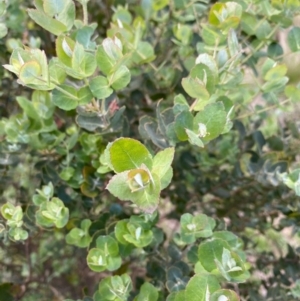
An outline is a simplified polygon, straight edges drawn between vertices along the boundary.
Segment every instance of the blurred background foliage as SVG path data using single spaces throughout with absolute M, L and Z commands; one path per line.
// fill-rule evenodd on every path
M 139 120 L 146 115 L 155 119 L 158 115 L 159 101 L 163 99 L 161 110 L 172 106 L 174 94 L 185 93 L 181 85 L 181 78 L 187 76 L 198 54 L 216 47 L 208 41 L 218 39 L 207 24 L 208 12 L 215 1 L 204 0 L 200 1 L 90 1 L 88 7 L 89 22 L 98 24 L 92 39 L 97 43 L 107 36 L 107 32 L 120 17 L 124 22 L 133 17 L 143 17 L 147 20 L 144 38 L 154 47 L 156 59 L 134 71 L 130 85 L 108 99 L 103 105 L 106 109 L 112 107 L 115 98 L 119 107 L 127 105 L 122 118 L 111 126 L 109 116 L 105 116 L 113 131 L 98 129 L 88 131 L 79 119 L 80 111 L 65 111 L 55 108 L 44 92 L 33 91 L 16 83 L 16 77 L 4 69 L 0 69 L 1 86 L 0 103 L 0 204 L 8 202 L 21 206 L 24 213 L 23 219 L 30 237 L 23 242 L 13 242 L 9 239 L 4 218 L 0 216 L 0 300 L 62 300 L 66 298 L 89 300 L 100 280 L 109 273 L 96 274 L 89 269 L 86 262 L 86 251 L 66 243 L 64 235 L 86 218 L 93 220 L 88 234 L 105 234 L 118 221 L 131 216 L 132 208 L 122 205 L 105 190 L 107 178 L 102 171 L 99 159 L 107 143 L 120 136 L 129 136 L 140 140 Z M 207 144 L 203 149 L 184 142 L 178 143 L 173 164 L 174 175 L 171 185 L 163 191 L 158 225 L 166 234 L 154 247 L 138 251 L 113 274 L 120 275 L 127 270 L 131 270 L 134 286 L 138 291 L 146 276 L 164 290 L 166 281 L 172 281 L 172 268 L 189 276 L 191 272 L 180 259 L 186 257 L 185 250 L 168 241 L 178 229 L 180 217 L 185 212 L 201 212 L 216 219 L 218 230 L 228 229 L 243 239 L 248 260 L 251 264 L 251 277 L 245 284 L 227 286 L 239 292 L 241 300 L 294 300 L 300 296 L 300 236 L 300 210 L 299 193 L 286 186 L 278 174 L 299 169 L 300 126 L 299 121 L 299 95 L 300 65 L 299 52 L 291 52 L 287 42 L 289 28 L 300 23 L 295 15 L 300 7 L 298 1 L 242 1 L 235 1 L 248 7 L 237 37 L 242 48 L 239 70 L 242 82 L 231 82 L 230 97 L 235 100 L 235 113 L 232 130 Z M 32 1 L 8 0 L 1 21 L 7 28 L 7 33 L 0 41 L 0 65 L 8 63 L 12 50 L 18 45 L 44 49 L 49 58 L 55 55 L 55 45 L 53 35 L 32 22 L 25 10 L 34 6 Z M 70 210 L 70 220 L 65 228 L 51 231 L 35 226 L 31 202 L 36 189 L 50 182 L 55 186 L 55 193 Z M 268 56 L 287 67 L 288 86 L 283 92 L 280 84 L 261 90 L 264 81 L 261 72 Z M 25 97 L 39 104 L 39 116 L 28 116 L 19 97 Z M 160 143 L 149 138 L 143 141 L 153 151 L 157 151 Z M 145 15 L 147 5 L 157 5 L 155 14 Z M 285 12 L 276 16 L 265 12 L 276 8 Z M 76 2 L 78 18 L 82 15 L 81 6 Z M 220 53 L 218 60 L 229 60 Z M 253 21 L 252 11 L 256 12 L 257 19 Z

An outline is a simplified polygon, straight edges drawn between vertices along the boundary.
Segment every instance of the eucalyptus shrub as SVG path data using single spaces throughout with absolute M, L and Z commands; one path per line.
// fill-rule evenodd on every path
M 296 26 L 300 5 L 298 0 L 200 1 L 179 0 L 169 1 L 74 1 L 37 0 L 31 2 L 0 1 L 0 32 L 3 64 L 2 81 L 9 80 L 13 96 L 9 106 L 14 112 L 2 112 L 0 124 L 0 166 L 2 175 L 0 232 L 4 247 L 0 256 L 4 264 L 15 264 L 14 252 L 4 251 L 26 247 L 26 259 L 22 266 L 22 278 L 14 281 L 20 289 L 13 289 L 6 284 L 13 278 L 4 267 L 0 295 L 7 300 L 72 300 L 67 298 L 99 301 L 109 300 L 226 301 L 249 300 L 292 300 L 300 296 L 297 239 L 295 235 L 289 245 L 281 231 L 291 226 L 297 234 L 299 216 L 300 170 L 297 155 L 300 134 L 296 122 L 290 122 L 289 117 L 297 108 L 300 92 L 297 75 L 293 75 L 287 60 L 300 50 L 300 28 Z M 67 284 L 80 289 L 60 292 L 53 279 L 61 279 L 72 270 L 72 277 Z M 17 28 L 13 28 L 9 19 L 20 16 L 29 37 L 21 39 Z M 268 274 L 265 266 L 272 270 L 265 279 L 257 279 L 258 270 Z M 91 276 L 92 285 L 80 281 Z

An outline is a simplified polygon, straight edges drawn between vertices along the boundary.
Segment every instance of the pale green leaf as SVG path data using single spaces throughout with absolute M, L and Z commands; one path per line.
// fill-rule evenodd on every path
M 57 85 L 59 84 L 63 84 L 65 80 L 66 76 L 66 74 L 64 70 L 62 69 L 57 60 L 58 59 L 52 59 L 49 64 L 49 73 L 51 81 L 52 82 Z
M 287 40 L 289 47 L 292 50 L 290 51 L 296 52 L 300 50 L 300 27 L 294 27 L 289 31 L 288 35 Z
M 202 141 L 196 133 L 188 129 L 185 130 L 188 137 L 188 141 L 193 145 L 195 145 L 202 148 L 204 147 L 204 143 Z
M 212 241 L 208 241 L 201 244 L 200 245 L 198 251 L 198 257 L 200 262 L 205 269 L 206 271 L 211 272 L 216 269 L 217 269 L 217 266 L 216 261 L 222 261 L 222 256 L 224 247 L 225 248 L 230 249 L 230 248 L 226 241 L 224 241 L 220 239 L 215 239 Z
M 168 148 L 161 151 L 154 156 L 153 161 L 152 172 L 156 174 L 159 178 L 162 178 L 166 173 L 169 169 L 172 163 L 174 157 L 175 149 L 173 148 Z
M 132 59 L 133 59 L 134 63 L 139 64 L 147 63 L 150 62 L 155 59 L 155 55 L 153 47 L 150 43 L 142 41 L 141 40 L 138 44 Z
M 1 23 L 0 24 L 0 39 L 1 39 L 7 35 L 8 30 L 5 24 Z
M 141 286 L 139 295 L 136 297 L 136 301 L 157 301 L 158 299 L 158 292 L 156 288 L 151 284 L 146 282 Z
M 112 177 L 107 186 L 106 187 L 112 195 L 123 201 L 127 201 L 131 200 L 132 196 L 133 193 L 132 193 L 128 183 L 128 171 L 124 171 Z
M 59 90 L 58 88 L 57 88 L 53 90 L 52 95 L 52 100 L 55 105 L 64 110 L 71 110 L 76 108 L 78 104 L 77 90 L 74 88 L 70 86 L 65 85 L 61 85 Z
M 130 138 L 119 138 L 113 142 L 109 149 L 110 156 L 110 160 L 115 172 L 120 172 L 128 170 L 133 169 L 139 168 L 144 163 L 150 170 L 152 166 L 152 158 L 149 152 L 145 146 L 138 141 Z
M 86 77 L 91 76 L 94 72 L 96 68 L 96 63 L 95 59 L 93 55 L 85 52 L 83 47 L 80 43 L 76 43 L 73 51 L 72 58 L 72 66 L 73 70 L 82 76 L 82 77 Z
M 31 101 L 30 102 L 27 98 L 20 96 L 16 98 L 16 99 L 18 103 L 23 110 L 26 115 L 31 118 L 35 120 L 40 120 L 40 117 L 34 106 Z
M 57 19 L 59 21 L 65 25 L 68 31 L 71 29 L 74 23 L 76 15 L 75 5 L 73 1 L 67 0 L 69 1 L 61 1 L 66 3 L 62 11 L 58 14 Z
M 109 82 L 109 85 L 113 87 L 115 90 L 119 90 L 124 88 L 129 84 L 131 77 L 130 71 L 129 70 L 126 66 L 122 65 L 114 72 L 107 77 Z
M 66 1 L 68 0 L 60 1 L 62 0 L 44 0 L 43 3 L 44 12 L 48 15 L 52 17 L 59 14 L 64 8 L 67 3 L 71 1 L 70 0 Z
M 219 136 L 223 131 L 226 121 L 227 115 L 225 111 L 223 103 L 218 102 L 216 103 L 210 104 L 205 107 L 203 111 L 198 112 L 194 119 L 194 132 L 198 132 L 201 134 L 200 131 L 204 124 L 206 128 L 205 135 L 201 135 L 202 136 L 202 140 L 207 141 L 211 140 Z
M 104 50 L 103 46 L 101 45 L 100 45 L 97 50 L 96 53 L 96 61 L 99 68 L 105 75 L 107 75 L 112 72 L 113 69 L 116 63 L 116 61 L 108 56 L 108 55 Z
M 216 277 L 212 275 L 206 274 L 202 275 L 196 275 L 191 278 L 186 287 L 185 292 L 185 299 L 189 301 L 210 301 L 210 295 L 219 289 L 220 289 L 220 286 L 218 281 Z
M 29 61 L 23 64 L 23 65 L 20 70 L 19 77 L 21 81 L 25 84 L 29 84 L 33 82 L 35 80 L 40 77 L 41 73 L 41 68 L 40 64 L 36 61 L 32 60 L 34 61 Z
M 108 97 L 109 96 L 113 93 L 113 91 L 110 87 L 107 78 L 103 76 L 97 76 L 90 81 L 89 86 L 94 96 L 99 99 L 103 99 Z
M 132 202 L 136 204 L 139 208 L 147 213 L 153 213 L 157 207 L 159 202 L 160 191 L 161 191 L 160 180 L 155 174 L 152 175 L 153 178 L 153 182 L 152 182 L 143 190 L 133 193 Z
M 171 182 L 171 181 L 173 177 L 173 171 L 172 167 L 170 167 L 163 177 L 161 179 L 161 190 L 165 189 Z
M 29 9 L 28 12 L 29 16 L 39 25 L 48 31 L 54 34 L 55 35 L 60 35 L 65 32 L 67 31 L 67 27 L 64 24 L 57 20 L 53 19 L 44 13 L 37 10 L 31 9 Z
M 215 291 L 211 296 L 209 300 L 210 301 L 240 301 L 240 299 L 239 297 L 234 291 L 226 289 L 222 289 Z
M 55 42 L 56 48 L 56 53 L 59 60 L 65 65 L 69 67 L 73 66 L 72 65 L 72 61 L 73 51 L 75 46 L 75 42 L 70 38 L 67 36 L 58 36 Z
M 77 93 L 78 101 L 78 105 L 82 105 L 90 103 L 93 97 L 92 93 L 88 86 L 84 86 L 79 89 Z
M 206 88 L 205 84 L 201 79 L 189 77 L 187 77 L 182 79 L 182 85 L 184 89 L 188 95 L 194 98 L 199 98 L 204 100 L 208 99 L 210 95 Z

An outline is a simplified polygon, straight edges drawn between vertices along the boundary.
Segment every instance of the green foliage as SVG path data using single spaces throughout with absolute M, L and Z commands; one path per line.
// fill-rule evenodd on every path
M 33 1 L 1 0 L 0 5 L 0 58 L 3 68 L 0 74 L 1 89 L 0 112 L 0 240 L 0 299 L 6 300 L 151 301 L 183 301 L 294 300 L 299 297 L 299 245 L 300 191 L 298 102 L 300 94 L 298 53 L 300 49 L 300 28 L 296 26 L 300 4 L 299 0 L 231 1 L 150 0 L 141 1 L 37 0 Z
M 13 204 L 7 203 L 1 207 L 1 213 L 3 217 L 7 220 L 6 224 L 9 228 L 9 230 L 8 235 L 13 239 L 17 241 L 20 240 L 26 240 L 28 237 L 28 233 L 26 230 L 22 229 L 23 221 L 23 212 L 21 207 L 20 206 L 16 206 L 16 208 Z
M 197 240 L 196 239 L 201 237 L 204 238 L 212 236 L 213 232 L 212 231 L 216 225 L 215 221 L 211 218 L 203 214 L 198 215 L 194 216 L 188 213 L 181 215 L 181 221 L 180 219 L 181 227 L 181 231 L 180 236 L 183 242 L 188 243 L 193 243 Z
M 88 247 L 91 242 L 92 239 L 88 231 L 92 223 L 91 222 L 89 219 L 84 219 L 86 220 L 82 220 L 81 223 L 80 228 L 73 228 L 66 236 L 66 243 L 74 245 L 78 247 L 84 248 Z
M 120 138 L 109 144 L 105 151 L 107 154 L 107 165 L 111 166 L 113 170 L 117 173 L 110 181 L 107 186 L 109 192 L 123 201 L 130 200 L 141 209 L 147 212 L 153 212 L 157 207 L 159 200 L 160 191 L 170 182 L 172 174 L 171 164 L 174 156 L 174 149 L 172 148 L 166 149 L 160 152 L 152 158 L 152 157 L 148 150 L 138 141 L 128 138 Z
M 96 248 L 90 249 L 87 258 L 87 263 L 91 270 L 98 272 L 106 270 L 112 271 L 118 269 L 122 263 L 121 258 L 117 255 L 119 255 L 119 249 L 116 240 L 109 236 L 99 236 L 96 241 Z
M 129 276 L 125 274 L 124 274 L 120 276 L 113 276 L 106 278 L 100 282 L 98 291 L 95 293 L 94 298 L 95 301 L 105 300 L 109 300 L 118 301 L 127 300 L 127 299 L 132 288 L 132 285 L 131 280 Z

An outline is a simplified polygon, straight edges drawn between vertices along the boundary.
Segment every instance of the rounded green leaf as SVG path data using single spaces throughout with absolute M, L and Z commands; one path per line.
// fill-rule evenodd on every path
M 209 13 L 208 18 L 209 23 L 215 26 L 218 26 L 220 23 L 220 18 L 218 18 L 218 17 L 223 9 L 225 8 L 225 4 L 223 3 L 215 3 L 211 8 Z
M 92 271 L 99 272 L 100 272 L 104 271 L 107 267 L 107 258 L 102 250 L 96 248 L 92 248 L 91 250 L 90 248 L 87 258 L 87 263 L 89 267 Z
M 145 247 L 151 243 L 153 239 L 153 234 L 151 230 L 146 230 L 140 225 L 129 222 L 127 225 L 127 233 L 124 234 L 123 237 L 126 241 L 134 245 L 139 248 L 141 248 Z
M 83 46 L 77 42 L 76 41 L 72 56 L 72 67 L 73 71 L 75 71 L 74 77 L 77 78 L 82 77 L 79 79 L 86 77 L 91 76 L 94 72 L 96 68 L 96 61 L 95 56 L 91 54 L 86 52 L 85 51 Z M 71 72 L 69 72 L 71 76 L 73 76 Z
M 206 301 L 208 300 L 207 296 L 209 296 L 220 288 L 219 282 L 215 276 L 206 274 L 207 275 L 196 275 L 191 278 L 186 287 L 185 292 L 185 299 L 189 301 Z
M 195 216 L 192 215 L 188 213 L 182 215 L 180 220 L 181 228 L 180 233 L 181 231 L 182 240 L 187 243 L 191 243 L 195 241 L 197 237 L 198 238 L 203 237 L 203 238 L 207 237 L 212 236 L 213 232 L 212 231 L 216 225 L 215 220 L 211 218 L 204 214 L 199 214 Z
M 300 50 L 300 27 L 294 27 L 289 31 L 288 35 L 287 40 L 289 47 L 291 50 L 291 51 L 295 52 Z
M 115 227 L 115 235 L 117 239 L 120 243 L 125 245 L 129 243 L 128 242 L 124 237 L 124 235 L 129 233 L 128 228 L 127 230 L 127 225 L 129 221 L 130 220 L 126 220 L 128 219 L 124 220 L 118 221 Z
M 78 101 L 77 90 L 74 88 L 70 86 L 65 85 L 61 85 L 60 87 L 53 90 L 52 95 L 52 100 L 55 105 L 60 108 L 67 111 L 74 109 L 78 106 Z
M 215 239 L 212 241 L 208 241 L 201 244 L 200 245 L 198 249 L 198 256 L 199 260 L 202 265 L 208 272 L 212 272 L 213 270 L 217 269 L 216 260 L 221 261 L 222 261 L 222 256 L 224 247 L 225 248 L 230 249 L 229 245 L 224 241 L 220 239 Z
M 100 282 L 98 290 L 94 296 L 94 301 L 127 301 L 131 290 L 132 290 L 132 283 L 130 278 L 128 274 L 124 274 L 120 276 L 111 276 L 104 279 Z
M 157 207 L 159 202 L 160 191 L 161 191 L 160 181 L 159 177 L 155 174 L 152 175 L 152 180 L 148 186 L 145 189 L 132 193 L 131 201 L 135 204 L 142 210 L 148 213 L 153 213 Z
M 122 172 L 128 170 L 140 168 L 143 163 L 150 169 L 152 168 L 152 156 L 144 145 L 138 141 L 130 138 L 119 138 L 112 143 L 109 149 L 110 159 L 113 168 L 115 172 Z
M 26 115 L 31 118 L 35 120 L 40 120 L 40 117 L 33 104 L 33 103 L 26 98 L 21 96 L 17 97 L 16 98 L 16 99 L 18 103 L 23 110 Z
M 109 85 L 113 87 L 113 89 L 118 90 L 125 88 L 129 83 L 131 78 L 131 74 L 129 70 L 126 66 L 122 65 L 114 72 L 108 76 Z
M 99 68 L 105 75 L 109 74 L 113 69 L 116 63 L 116 62 L 112 57 L 111 59 L 105 51 L 102 45 L 100 45 L 97 50 L 96 53 L 96 61 Z
M 193 116 L 190 111 L 183 111 L 177 115 L 175 119 L 175 131 L 177 136 L 180 141 L 184 141 L 188 140 L 188 136 L 186 132 L 186 129 L 192 130 L 193 128 Z
M 258 21 L 255 15 L 244 11 L 242 15 L 241 22 L 241 26 L 242 30 L 250 36 L 253 35 L 255 35 L 255 29 L 257 26 Z
M 152 284 L 145 282 L 141 287 L 139 295 L 137 296 L 135 301 L 157 301 L 159 295 L 157 290 Z
M 210 301 L 240 301 L 240 299 L 236 293 L 234 291 L 226 289 L 220 289 L 222 290 L 218 290 L 213 293 L 210 298 Z
M 267 82 L 262 86 L 262 90 L 267 93 L 268 92 L 274 92 L 282 90 L 288 82 L 289 80 L 290 79 L 286 76 L 273 80 Z
M 49 63 L 49 69 L 50 81 L 56 85 L 61 84 L 65 81 L 66 77 L 66 73 L 61 66 L 56 58 L 54 59 L 52 59 Z
M 207 54 L 208 53 L 201 53 L 196 59 L 196 64 L 203 64 L 205 65 L 211 70 L 212 74 L 215 77 L 215 81 L 217 79 L 218 75 L 218 68 L 215 60 L 212 56 Z
M 7 220 L 12 219 L 13 216 L 15 212 L 16 208 L 13 204 L 9 203 L 5 203 L 7 204 L 2 205 L 1 209 L 1 213 L 3 217 Z
M 267 53 L 269 57 L 274 58 L 278 57 L 282 55 L 283 55 L 283 50 L 282 46 L 278 43 L 272 42 L 274 43 L 271 43 L 268 47 Z
M 55 42 L 56 47 L 56 51 L 58 59 L 65 65 L 69 67 L 71 67 L 72 63 L 72 58 L 73 52 L 75 45 L 75 43 L 70 37 L 66 36 L 58 36 Z
M 118 245 L 115 239 L 110 236 L 99 236 L 96 241 L 96 245 L 98 249 L 105 250 L 106 254 L 107 255 L 114 256 L 118 255 L 119 251 Z
M 266 21 L 260 22 L 260 23 L 258 27 L 257 27 L 255 32 L 257 37 L 259 40 L 263 40 L 268 38 L 272 31 L 272 28 L 269 22 L 265 20 Z
M 135 64 L 140 64 L 147 63 L 155 59 L 154 49 L 152 45 L 150 43 L 142 41 L 141 40 L 138 44 L 135 52 L 132 59 Z
M 110 87 L 107 78 L 103 76 L 97 76 L 90 81 L 89 86 L 94 96 L 99 99 L 103 99 L 108 97 L 109 96 L 113 93 L 113 91 Z
M 198 112 L 194 119 L 194 132 L 198 132 L 203 141 L 208 141 L 213 139 L 219 136 L 223 131 L 226 121 L 227 115 L 225 111 L 223 103 L 218 102 L 216 103 L 210 104 L 205 107 L 203 111 Z
M 129 200 L 136 204 L 139 208 L 146 212 L 152 213 L 157 207 L 159 200 L 160 190 L 161 192 L 160 180 L 156 174 L 153 174 L 151 182 L 143 189 L 136 191 L 132 192 L 128 182 L 128 173 L 126 170 L 125 172 L 119 173 L 112 178 L 109 182 L 106 188 L 116 197 L 124 201 Z
M 267 81 L 276 80 L 280 79 L 285 76 L 285 75 L 287 72 L 287 67 L 284 65 L 277 65 L 271 69 L 265 74 L 264 79 Z
M 216 231 L 213 233 L 213 237 L 216 238 L 221 239 L 227 242 L 231 248 L 233 250 L 237 250 L 242 249 L 243 245 L 243 240 L 241 239 L 233 233 L 229 231 Z
M 59 175 L 61 179 L 64 179 L 62 180 L 66 181 L 70 180 L 73 175 L 74 175 L 75 171 L 76 170 L 72 167 L 67 167 L 65 168 L 61 171 Z
M 87 104 L 92 101 L 93 96 L 91 91 L 89 87 L 88 86 L 84 86 L 80 88 L 77 93 L 78 100 L 78 104 L 81 105 Z
M 215 89 L 217 74 L 213 74 L 213 71 L 206 65 L 202 63 L 198 63 L 195 67 L 193 67 L 190 73 L 190 76 L 194 79 L 199 79 L 205 84 L 206 88 L 209 93 L 213 93 Z M 202 97 L 195 97 L 198 98 L 204 98 Z
M 30 84 L 31 83 L 38 78 L 41 74 L 41 65 L 36 61 L 29 61 L 25 63 L 24 63 L 21 68 L 20 70 L 19 77 L 22 82 L 26 84 Z
M 190 144 L 195 145 L 202 148 L 204 147 L 204 143 L 203 142 L 196 133 L 188 129 L 185 130 L 188 137 L 188 140 Z
M 9 231 L 9 236 L 11 236 L 14 240 L 18 241 L 22 240 L 26 240 L 28 237 L 28 232 L 25 230 L 21 228 L 11 228 Z
M 28 13 L 31 18 L 39 25 L 48 31 L 54 34 L 55 35 L 59 35 L 67 31 L 67 27 L 61 22 L 51 17 L 40 11 L 32 9 L 27 9 Z
M 116 240 L 110 236 L 99 236 L 96 241 L 96 248 L 91 249 L 88 254 L 87 258 L 87 262 L 90 269 L 94 271 L 99 272 L 106 270 L 113 271 L 117 269 L 121 266 L 122 261 L 119 255 L 119 249 L 118 244 Z
M 81 222 L 81 228 L 73 228 L 66 236 L 66 242 L 73 245 L 84 248 L 85 247 L 89 246 L 90 243 L 92 239 L 90 236 L 88 231 L 91 224 L 91 221 L 88 219 L 86 219 Z
M 65 1 L 57 0 L 44 0 L 43 3 L 43 7 L 46 14 L 52 17 L 55 15 L 59 14 L 64 8 L 68 1 L 64 0 Z
M 48 227 L 56 226 L 58 228 L 63 228 L 67 223 L 69 219 L 69 209 L 65 207 L 63 202 L 58 198 L 54 197 L 50 201 L 46 201 L 41 204 L 40 208 L 37 212 L 36 215 L 36 219 L 37 223 L 41 225 L 41 226 Z
M 111 194 L 123 201 L 131 200 L 133 195 L 133 193 L 131 190 L 127 181 L 128 179 L 128 170 L 124 172 L 118 173 L 117 175 L 113 176 L 106 187 L 106 189 L 108 189 Z
M 63 1 L 64 3 L 64 7 L 62 11 L 56 16 L 57 20 L 61 22 L 66 26 L 68 31 L 72 29 L 75 19 L 76 15 L 75 4 L 72 0 L 66 0 L 68 1 Z
M 123 57 L 122 50 L 122 44 L 120 40 L 116 37 L 113 39 L 109 37 L 105 39 L 104 39 L 102 43 L 103 48 L 105 52 L 110 58 L 116 62 L 119 60 Z
M 204 100 L 208 99 L 210 95 L 206 88 L 205 83 L 203 80 L 203 79 L 188 77 L 182 79 L 182 85 L 184 89 L 188 95 L 194 98 L 199 98 Z
M 159 152 L 155 155 L 153 159 L 153 163 L 152 172 L 156 174 L 161 178 L 166 174 L 171 166 L 174 156 L 175 150 L 172 146 L 172 148 L 167 148 Z
M 0 39 L 1 39 L 7 35 L 8 31 L 8 30 L 5 24 L 1 23 L 0 24 Z

